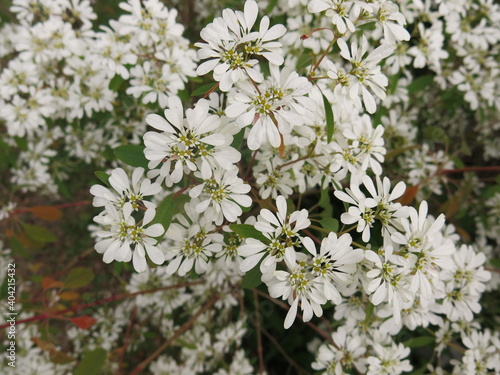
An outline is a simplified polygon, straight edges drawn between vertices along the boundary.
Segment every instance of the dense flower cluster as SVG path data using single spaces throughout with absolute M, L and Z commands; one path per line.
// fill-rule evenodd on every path
M 158 0 L 129 0 L 119 4 L 123 14 L 107 26 L 93 27 L 96 16 L 88 0 L 14 0 L 11 8 L 19 23 L 5 26 L 0 41 L 0 57 L 10 59 L 0 75 L 0 113 L 7 135 L 1 146 L 21 149 L 9 180 L 24 192 L 40 190 L 56 193 L 71 174 L 71 160 L 109 169 L 98 174 L 103 184 L 92 185 L 93 206 L 102 210 L 89 228 L 104 262 L 131 263 L 136 272 L 126 283 L 127 291 L 139 294 L 134 305 L 123 301 L 113 311 L 97 310 L 98 322 L 85 333 L 73 327 L 68 333 L 76 350 L 116 349 L 127 324 L 136 314 L 150 317 L 132 333 L 138 346 L 146 344 L 145 332 L 151 328 L 177 340 L 171 356 L 158 356 L 147 369 L 153 374 L 252 374 L 255 364 L 241 340 L 256 325 L 260 341 L 261 328 L 244 309 L 244 288 L 265 294 L 277 304 L 289 306 L 283 321 L 284 329 L 322 317 L 316 328 L 328 342 L 312 341 L 313 369 L 324 374 L 399 374 L 415 370 L 408 335 L 429 337 L 435 354 L 425 365 L 432 374 L 500 373 L 500 335 L 477 322 L 482 293 L 498 288 L 499 278 L 487 270 L 487 261 L 498 256 L 500 200 L 498 183 L 482 194 L 480 182 L 469 176 L 456 183 L 446 173 L 462 163 L 453 154 L 470 153 L 464 134 L 476 128 L 485 161 L 497 158 L 500 71 L 498 67 L 500 6 L 488 0 L 462 2 L 293 0 L 273 2 L 245 1 L 241 10 L 224 9 L 203 28 L 197 41 L 191 44 L 183 35 L 184 27 L 176 21 L 177 11 Z M 440 211 L 464 216 L 456 202 L 467 197 L 485 209 L 472 208 L 475 237 L 447 222 L 438 212 L 434 197 L 440 196 Z M 41 374 L 67 374 L 72 366 L 48 364 L 38 347 L 22 360 Z M 7 201 L 0 211 L 0 221 L 8 219 L 16 204 Z M 119 373 L 121 364 L 110 359 L 105 370 Z M 455 196 L 445 201 L 444 192 L 450 193 L 450 179 L 457 188 Z M 111 150 L 126 166 L 108 163 Z M 442 354 L 449 345 L 462 349 L 451 356 Z M 448 139 L 453 136 L 464 141 L 455 150 Z M 184 333 L 185 315 L 197 318 Z M 156 294 L 140 294 L 154 287 L 162 291 Z M 22 345 L 31 348 L 27 332 Z M 285 23 L 272 24 L 276 15 Z M 190 90 L 200 82 L 204 90 Z

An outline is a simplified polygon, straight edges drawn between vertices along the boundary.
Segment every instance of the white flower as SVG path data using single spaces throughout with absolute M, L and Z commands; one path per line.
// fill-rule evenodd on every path
M 313 312 L 316 316 L 320 317 L 323 313 L 321 305 L 327 302 L 323 293 L 319 289 L 319 283 L 309 271 L 307 265 L 302 261 L 298 261 L 294 250 L 285 253 L 284 260 L 289 271 L 275 271 L 273 275 L 276 279 L 269 282 L 269 293 L 271 297 L 276 298 L 281 297 L 288 300 L 291 305 L 284 322 L 284 328 L 287 329 L 292 325 L 296 317 L 299 303 L 303 312 L 303 320 L 307 323 L 313 316 Z
M 280 71 L 278 66 L 270 65 L 271 78 L 260 85 L 258 91 L 250 82 L 245 82 L 239 85 L 232 104 L 226 108 L 226 115 L 231 118 L 235 118 L 238 125 L 242 127 L 253 124 L 247 138 L 248 147 L 252 150 L 256 150 L 267 140 L 273 147 L 278 148 L 283 142 L 283 134 L 289 134 L 294 126 L 302 125 L 306 116 L 312 116 L 310 109 L 315 107 L 313 101 L 304 95 L 310 92 L 312 85 L 305 77 L 301 77 L 296 73 L 285 69 Z
M 204 179 L 203 183 L 191 189 L 189 195 L 193 198 L 200 197 L 200 202 L 196 207 L 196 211 L 200 213 L 207 211 L 206 216 L 212 218 L 216 225 L 221 225 L 224 218 L 231 222 L 235 222 L 242 213 L 240 206 L 245 207 L 249 207 L 252 203 L 252 199 L 247 194 L 251 189 L 250 185 L 244 183 L 242 179 L 237 177 L 239 169 L 235 166 L 233 169 L 226 171 L 219 169 L 215 169 L 213 175 L 208 179 Z
M 149 176 L 159 175 L 169 186 L 180 181 L 185 171 L 201 171 L 203 178 L 210 178 L 213 167 L 219 166 L 227 170 L 231 169 L 236 162 L 240 160 L 241 154 L 233 148 L 229 146 L 232 140 L 232 136 L 216 132 L 221 123 L 219 116 L 209 114 L 209 104 L 207 100 L 202 99 L 198 101 L 193 109 L 187 109 L 185 119 L 181 101 L 176 95 L 168 98 L 168 107 L 165 111 L 166 120 L 160 116 L 155 114 L 148 115 L 146 119 L 148 124 L 161 132 L 148 132 L 144 135 L 145 155 L 149 162 L 149 168 L 156 168 L 159 164 L 163 163 L 159 171 L 150 172 Z
M 130 202 L 133 209 L 137 211 L 139 207 L 139 202 L 143 200 L 143 197 L 158 194 L 161 190 L 161 186 L 157 183 L 152 183 L 148 178 L 143 178 L 144 168 L 139 167 L 133 170 L 131 181 L 125 171 L 121 168 L 117 168 L 112 171 L 108 182 L 115 191 L 113 192 L 107 188 L 101 185 L 93 185 L 89 192 L 94 195 L 93 204 L 94 207 L 101 207 L 111 203 L 117 207 L 122 207 L 126 202 Z M 152 203 L 146 202 L 145 204 L 151 207 Z
M 354 249 L 350 246 L 352 241 L 350 234 L 346 233 L 338 238 L 336 234 L 332 232 L 322 241 L 319 254 L 312 240 L 308 237 L 302 239 L 303 244 L 313 257 L 312 262 L 312 271 L 313 275 L 319 278 L 323 284 L 322 291 L 327 299 L 337 305 L 341 303 L 342 298 L 335 284 L 338 284 L 344 287 L 353 282 L 353 275 L 356 271 L 356 264 L 360 262 L 364 259 L 364 254 L 362 249 Z
M 376 103 L 374 97 L 367 88 L 370 88 L 373 93 L 382 100 L 386 97 L 385 88 L 388 84 L 387 77 L 381 73 L 379 62 L 393 53 L 394 47 L 388 44 L 383 44 L 372 51 L 365 57 L 369 47 L 368 40 L 363 35 L 360 47 L 356 42 L 352 42 L 350 50 L 343 38 L 338 39 L 337 43 L 341 51 L 341 56 L 352 64 L 352 69 L 349 73 L 355 83 L 350 85 L 349 94 L 350 98 L 354 99 L 361 94 L 365 107 L 369 113 L 374 113 L 376 109 Z
M 179 213 L 175 218 L 176 222 L 172 223 L 165 234 L 165 238 L 173 240 L 174 244 L 169 247 L 165 255 L 167 260 L 170 260 L 166 270 L 167 274 L 173 274 L 178 271 L 179 276 L 183 276 L 192 270 L 193 266 L 196 273 L 201 274 L 207 271 L 209 257 L 222 250 L 223 235 L 219 233 L 214 232 L 216 228 L 211 221 L 200 215 L 194 208 L 198 203 L 195 199 L 185 205 L 185 215 Z
M 141 222 L 137 224 L 132 214 L 133 210 L 131 202 L 126 202 L 119 211 L 112 204 L 106 204 L 106 210 L 93 220 L 109 228 L 104 230 L 97 233 L 98 236 L 104 239 L 96 243 L 95 248 L 98 253 L 103 253 L 103 262 L 108 263 L 114 260 L 125 262 L 133 261 L 134 269 L 138 272 L 143 272 L 147 269 L 146 252 L 153 263 L 160 265 L 165 261 L 165 257 L 163 253 L 157 246 L 157 240 L 153 238 L 163 235 L 164 230 L 163 226 L 158 223 L 147 226 L 153 219 L 156 212 L 154 208 L 147 209 Z
M 401 360 L 410 354 L 410 348 L 406 348 L 403 344 L 398 344 L 394 343 L 389 347 L 385 347 L 377 343 L 376 342 L 373 346 L 376 356 L 367 357 L 368 369 L 367 375 L 398 375 L 402 373 L 411 371 L 413 368 L 409 360 Z

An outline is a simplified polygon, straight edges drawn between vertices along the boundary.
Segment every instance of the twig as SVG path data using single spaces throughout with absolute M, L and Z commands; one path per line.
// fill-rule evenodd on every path
M 286 310 L 290 310 L 290 307 L 282 302 L 276 299 L 271 297 L 265 293 L 260 291 L 260 290 L 254 288 L 251 290 L 253 290 L 259 295 L 269 300 Z M 335 347 L 338 348 L 337 346 L 329 335 L 314 324 L 310 322 L 303 322 L 312 328 L 324 338 L 331 344 Z M 303 318 L 301 314 L 297 313 L 297 317 L 303 321 Z
M 201 314 L 202 314 L 206 311 L 212 307 L 219 298 L 219 294 L 214 294 L 210 300 L 204 305 L 185 323 L 165 342 L 151 355 L 139 364 L 129 375 L 136 375 L 140 374 L 143 369 L 152 361 L 157 357 L 169 346 L 181 335 L 186 331 L 189 330 Z
M 266 372 L 264 364 L 262 341 L 260 318 L 259 307 L 258 296 L 254 288 L 253 293 L 255 307 L 256 317 L 255 317 L 257 329 L 257 349 L 259 361 L 259 374 L 265 374 Z
M 140 291 L 128 294 L 121 294 L 111 297 L 103 299 L 93 302 L 58 311 L 53 311 L 37 315 L 30 318 L 25 319 L 16 321 L 15 324 L 27 323 L 30 322 L 57 317 L 58 315 L 62 315 L 69 312 L 74 312 L 83 310 L 87 308 L 95 306 L 104 304 L 110 302 L 127 298 L 131 298 L 139 295 L 151 293 L 158 291 L 173 289 L 195 285 L 201 284 L 205 282 L 203 281 L 197 281 L 189 283 L 183 283 L 162 287 L 152 289 L 144 291 Z M 6 328 L 10 326 L 10 324 L 5 324 L 0 326 L 0 329 Z
M 481 167 L 468 167 L 453 169 L 444 169 L 438 172 L 438 174 L 450 174 L 456 173 L 477 172 L 488 172 L 499 171 L 500 173 L 500 166 L 483 166 Z
M 131 330 L 136 313 L 137 310 L 137 306 L 135 305 L 131 313 L 129 324 L 128 324 L 126 333 L 121 353 L 121 356 L 116 375 L 120 375 L 122 372 L 122 368 L 126 349 L 129 343 Z
M 276 348 L 290 364 L 292 366 L 296 369 L 298 374 L 302 373 L 307 374 L 309 374 L 306 370 L 299 366 L 286 352 L 278 342 L 269 332 L 264 329 L 262 329 L 262 331 L 267 338 L 271 341 Z

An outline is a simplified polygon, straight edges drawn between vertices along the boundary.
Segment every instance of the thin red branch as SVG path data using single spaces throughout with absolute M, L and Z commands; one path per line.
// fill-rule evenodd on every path
M 152 361 L 156 358 L 169 346 L 180 336 L 186 331 L 189 330 L 198 318 L 202 314 L 212 307 L 219 298 L 220 295 L 214 294 L 210 300 L 204 305 L 185 323 L 164 343 L 152 354 L 138 365 L 136 367 L 129 375 L 136 375 L 140 374 L 145 367 Z
M 440 171 L 439 170 L 439 174 L 450 174 L 457 173 L 478 172 L 492 172 L 499 171 L 500 173 L 500 166 L 484 166 L 480 167 L 468 167 L 453 169 L 444 169 Z
M 52 311 L 37 315 L 30 318 L 25 319 L 16 321 L 15 324 L 29 323 L 30 322 L 53 318 L 70 312 L 75 312 L 83 310 L 87 308 L 100 305 L 119 300 L 134 297 L 138 295 L 146 294 L 164 290 L 175 289 L 188 286 L 197 285 L 203 283 L 203 281 L 196 281 L 189 283 L 183 283 L 142 291 L 126 294 L 119 294 L 112 297 L 107 298 L 99 300 L 89 303 L 62 310 L 56 311 Z M 5 324 L 0 326 L 0 329 L 6 328 L 10 326 L 10 324 Z

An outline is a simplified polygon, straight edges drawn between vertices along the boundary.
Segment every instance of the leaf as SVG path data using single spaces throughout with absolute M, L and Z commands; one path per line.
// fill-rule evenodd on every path
M 123 145 L 114 149 L 114 153 L 117 158 L 126 164 L 135 167 L 139 167 L 148 168 L 148 161 L 144 155 L 144 146 L 140 145 Z
M 229 227 L 232 231 L 245 238 L 253 238 L 258 240 L 266 244 L 270 244 L 270 240 L 266 237 L 252 225 L 246 224 L 231 224 Z
M 403 343 L 406 347 L 412 348 L 416 348 L 426 346 L 434 343 L 435 341 L 435 337 L 431 336 L 420 336 L 422 337 L 417 337 L 411 338 Z
M 214 83 L 209 83 L 195 89 L 191 94 L 191 96 L 203 96 L 214 88 Z
M 64 352 L 56 350 L 52 350 L 50 354 L 50 361 L 57 364 L 66 364 L 75 361 L 76 359 L 70 355 Z
M 99 375 L 104 364 L 107 356 L 107 352 L 102 348 L 98 348 L 92 351 L 85 352 L 81 361 L 73 373 L 73 375 Z
M 249 289 L 258 287 L 262 282 L 261 277 L 262 279 L 262 273 L 260 270 L 260 262 L 256 266 L 245 274 L 242 280 L 241 287 L 244 289 Z
M 419 185 L 415 185 L 417 186 L 408 186 L 406 189 L 405 193 L 398 199 L 395 201 L 397 202 L 404 206 L 409 205 L 414 199 L 419 189 Z
M 60 300 L 69 301 L 76 300 L 80 298 L 80 294 L 76 292 L 72 291 L 67 291 L 59 294 L 59 298 Z
M 410 94 L 424 90 L 426 87 L 432 84 L 434 80 L 434 76 L 432 75 L 424 75 L 413 80 L 408 86 L 408 91 Z
M 109 182 L 110 175 L 104 172 L 100 171 L 94 171 L 95 174 L 98 179 L 109 187 L 111 186 Z
M 59 288 L 64 286 L 64 283 L 60 281 L 58 281 L 52 278 L 48 277 L 44 277 L 41 282 L 42 286 L 43 289 L 45 290 L 53 288 Z
M 442 129 L 438 127 L 434 126 L 429 126 L 425 128 L 423 133 L 425 138 L 432 141 L 440 143 L 448 143 L 449 140 L 447 135 L 445 131 Z
M 243 142 L 245 131 L 247 129 L 243 128 L 233 137 L 233 140 L 231 144 L 232 147 L 238 150 L 240 150 Z
M 339 222 L 337 219 L 333 218 L 325 218 L 321 220 L 320 219 L 320 223 L 323 228 L 330 231 L 334 232 L 338 232 L 339 226 Z
M 94 274 L 92 270 L 88 268 L 82 267 L 78 267 L 71 270 L 68 274 L 64 280 L 64 289 L 76 289 L 84 287 L 90 284 L 94 278 Z
M 43 242 L 56 242 L 57 238 L 52 232 L 45 228 L 39 226 L 22 223 L 22 225 L 25 231 L 29 238 L 36 241 Z
M 492 259 L 490 259 L 489 262 L 492 266 L 498 269 L 500 269 L 500 259 L 496 258 Z
M 326 188 L 321 190 L 320 201 L 319 199 L 318 206 L 322 208 L 323 208 L 323 210 L 321 214 L 321 217 L 326 218 L 331 218 L 333 215 L 333 207 L 330 200 L 329 190 L 328 187 Z
M 111 80 L 109 84 L 108 88 L 113 91 L 118 92 L 120 88 L 124 81 L 124 80 L 120 75 L 116 74 Z
M 8 240 L 9 248 L 12 249 L 13 253 L 17 255 L 21 255 L 25 259 L 28 255 L 28 253 L 26 248 L 20 240 L 16 237 L 9 237 Z
M 162 238 L 170 226 L 174 213 L 174 199 L 173 195 L 169 195 L 161 201 L 156 210 L 156 214 L 154 218 L 151 223 L 152 224 L 159 223 L 163 226 L 164 230 L 163 235 L 160 237 Z
M 55 207 L 51 206 L 35 206 L 27 209 L 28 211 L 33 213 L 34 216 L 40 219 L 48 221 L 56 221 L 61 219 L 63 215 L 62 211 Z
M 272 11 L 276 6 L 278 2 L 278 0 L 270 0 L 268 5 L 266 9 L 266 12 L 267 14 L 272 12 Z
M 365 323 L 369 323 L 370 322 L 374 312 L 374 307 L 373 303 L 369 302 L 368 308 L 367 308 L 366 312 Z
M 92 326 L 97 320 L 96 319 L 91 317 L 92 316 L 82 316 L 78 317 L 70 318 L 70 321 L 80 328 L 86 330 Z
M 331 142 L 333 136 L 334 130 L 334 117 L 331 105 L 328 100 L 324 94 L 322 94 L 324 107 L 325 109 L 325 115 L 327 127 L 326 126 L 327 136 L 327 143 Z
M 299 58 L 297 62 L 297 69 L 299 69 L 307 67 L 307 66 L 311 65 L 312 59 L 312 57 L 310 53 L 308 51 L 307 53 L 303 53 Z

